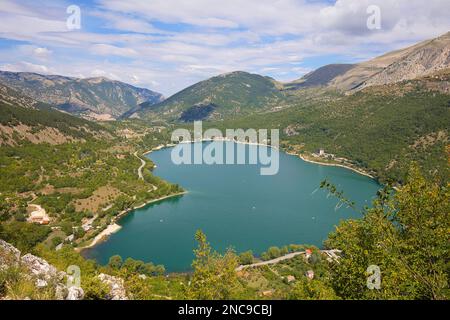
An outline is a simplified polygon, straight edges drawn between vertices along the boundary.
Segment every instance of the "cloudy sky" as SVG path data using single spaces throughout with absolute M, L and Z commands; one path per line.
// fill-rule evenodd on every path
M 0 70 L 23 71 L 84 77 L 104 76 L 161 92 L 167 96 L 196 82 L 221 73 L 240 70 L 267 75 L 281 81 L 293 80 L 316 68 L 329 63 L 351 63 L 361 61 L 450 31 L 450 0 L 162 0 L 72 0 L 66 1 L 0 0 Z M 81 10 L 81 29 L 72 29 L 67 26 L 69 5 L 77 5 Z M 369 29 L 366 24 L 372 13 L 367 13 L 368 6 L 379 6 L 381 15 L 381 29 Z

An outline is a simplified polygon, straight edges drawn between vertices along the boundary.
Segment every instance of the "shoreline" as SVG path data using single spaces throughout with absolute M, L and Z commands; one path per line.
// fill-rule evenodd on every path
M 376 177 L 375 177 L 370 174 L 359 169 L 348 166 L 344 164 L 334 163 L 330 163 L 322 162 L 311 160 L 302 155 L 300 155 L 293 153 L 288 153 L 287 151 L 287 154 L 295 156 L 297 156 L 304 161 L 310 163 L 326 166 L 335 167 L 339 167 L 347 169 L 364 176 L 368 177 L 372 179 L 377 180 Z
M 109 236 L 119 231 L 123 227 L 117 224 L 118 220 L 119 220 L 131 212 L 145 207 L 151 204 L 171 198 L 183 195 L 189 193 L 186 191 L 178 193 L 161 197 L 156 199 L 151 200 L 141 205 L 128 209 L 122 211 L 112 219 L 111 223 L 102 231 L 97 235 L 94 238 L 91 243 L 82 247 L 75 248 L 76 252 L 81 252 L 84 250 L 89 249 L 94 247 L 100 243 L 107 240 Z
M 179 143 L 192 144 L 198 142 L 209 142 L 220 141 L 233 142 L 239 144 L 251 145 L 262 146 L 268 147 L 280 151 L 285 152 L 286 154 L 299 157 L 302 160 L 306 162 L 324 166 L 337 167 L 345 168 L 354 172 L 372 179 L 377 181 L 377 178 L 361 169 L 355 168 L 344 164 L 323 162 L 312 160 L 308 158 L 303 155 L 291 152 L 289 152 L 274 146 L 262 143 L 248 142 L 238 141 L 226 138 L 218 138 L 214 139 L 205 139 L 190 141 L 183 141 Z M 174 147 L 178 144 L 167 144 L 165 145 L 161 145 L 150 150 L 142 154 L 145 155 L 149 154 L 155 151 L 158 151 L 167 148 Z

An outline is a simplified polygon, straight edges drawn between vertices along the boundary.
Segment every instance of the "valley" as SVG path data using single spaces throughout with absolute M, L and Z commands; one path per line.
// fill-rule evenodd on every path
M 218 75 L 195 84 L 165 99 L 161 94 L 105 78 L 83 78 L 0 71 L 0 239 L 0 266 L 11 266 L 18 250 L 44 259 L 61 271 L 74 264 L 83 268 L 83 293 L 87 299 L 103 299 L 110 292 L 103 279 L 114 276 L 131 299 L 448 299 L 448 248 L 449 208 L 450 38 L 448 34 L 361 63 L 326 65 L 293 82 L 282 83 L 268 77 L 242 71 Z M 272 180 L 263 180 L 251 166 L 227 168 L 207 167 L 185 169 L 170 162 L 171 133 L 176 129 L 192 129 L 192 121 L 202 120 L 204 129 L 279 129 L 283 164 L 281 174 Z M 28 272 L 26 264 L 4 273 L 0 267 L 0 298 L 55 298 L 56 288 L 38 289 L 28 277 L 17 276 Z M 365 287 L 367 265 L 378 263 L 385 271 L 383 291 L 370 291 Z M 339 263 L 330 262 L 320 249 L 340 250 Z M 279 262 L 246 269 L 238 266 L 274 260 Z M 275 259 L 291 254 L 293 259 Z

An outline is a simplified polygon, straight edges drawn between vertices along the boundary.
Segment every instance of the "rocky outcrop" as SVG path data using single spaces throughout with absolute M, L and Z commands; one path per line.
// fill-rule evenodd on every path
M 450 32 L 439 37 L 422 42 L 415 45 L 388 53 L 370 60 L 353 65 L 328 65 L 318 69 L 306 75 L 300 79 L 284 85 L 285 89 L 290 90 L 295 90 L 312 86 L 326 86 L 346 92 L 352 92 L 360 90 L 367 87 L 392 84 L 424 77 L 446 69 L 450 68 Z
M 402 58 L 396 61 L 374 76 L 364 83 L 363 87 L 378 85 L 382 85 L 400 82 L 406 80 L 410 80 L 430 75 L 438 71 L 450 68 L 450 32 L 445 35 L 427 42 L 423 44 Z
M 17 264 L 20 258 L 21 252 L 16 248 L 10 244 L 0 239 L 0 270 L 1 270 L 8 267 L 9 266 Z
M 64 272 L 59 271 L 45 260 L 30 254 L 26 254 L 22 256 L 20 251 L 10 244 L 0 239 L 0 271 L 14 266 L 22 268 L 25 274 L 23 274 L 25 278 L 34 281 L 36 288 L 40 289 L 51 286 L 55 288 L 55 298 L 58 300 L 81 300 L 84 295 L 83 289 L 75 286 L 67 287 L 65 280 L 69 276 Z
M 50 281 L 61 282 L 66 275 L 64 272 L 59 272 L 55 267 L 51 265 L 45 260 L 30 254 L 27 254 L 21 257 L 21 263 L 24 267 L 28 269 L 32 277 L 36 279 L 36 283 L 38 287 L 43 287 L 47 286 Z
M 0 271 L 15 265 L 23 270 L 25 278 L 34 281 L 36 288 L 54 288 L 55 292 L 55 298 L 58 300 L 82 300 L 85 294 L 82 287 L 69 285 L 76 282 L 72 275 L 65 272 L 59 271 L 45 260 L 28 253 L 22 256 L 20 251 L 10 244 L 0 239 Z M 124 280 L 120 278 L 102 273 L 97 278 L 109 287 L 109 293 L 105 298 L 109 300 L 128 300 L 128 298 L 124 284 Z
M 69 288 L 68 287 L 68 292 L 66 298 L 64 299 L 69 300 L 82 300 L 84 296 L 84 292 L 82 288 L 73 286 Z
M 110 293 L 107 297 L 108 300 L 128 300 L 128 297 L 127 297 L 123 279 L 105 274 L 101 273 L 98 277 L 102 282 L 108 285 L 110 289 Z

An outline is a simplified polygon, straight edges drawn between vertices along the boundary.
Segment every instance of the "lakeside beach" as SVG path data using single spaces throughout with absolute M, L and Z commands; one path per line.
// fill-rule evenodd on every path
M 170 195 L 169 195 L 155 199 L 149 201 L 141 205 L 122 211 L 112 219 L 111 223 L 102 231 L 96 236 L 94 238 L 91 243 L 82 247 L 78 247 L 74 250 L 80 252 L 86 249 L 92 248 L 98 244 L 108 239 L 108 237 L 117 232 L 122 228 L 117 222 L 126 215 L 131 212 L 145 207 L 151 204 L 171 198 L 183 195 L 189 193 L 186 191 Z

